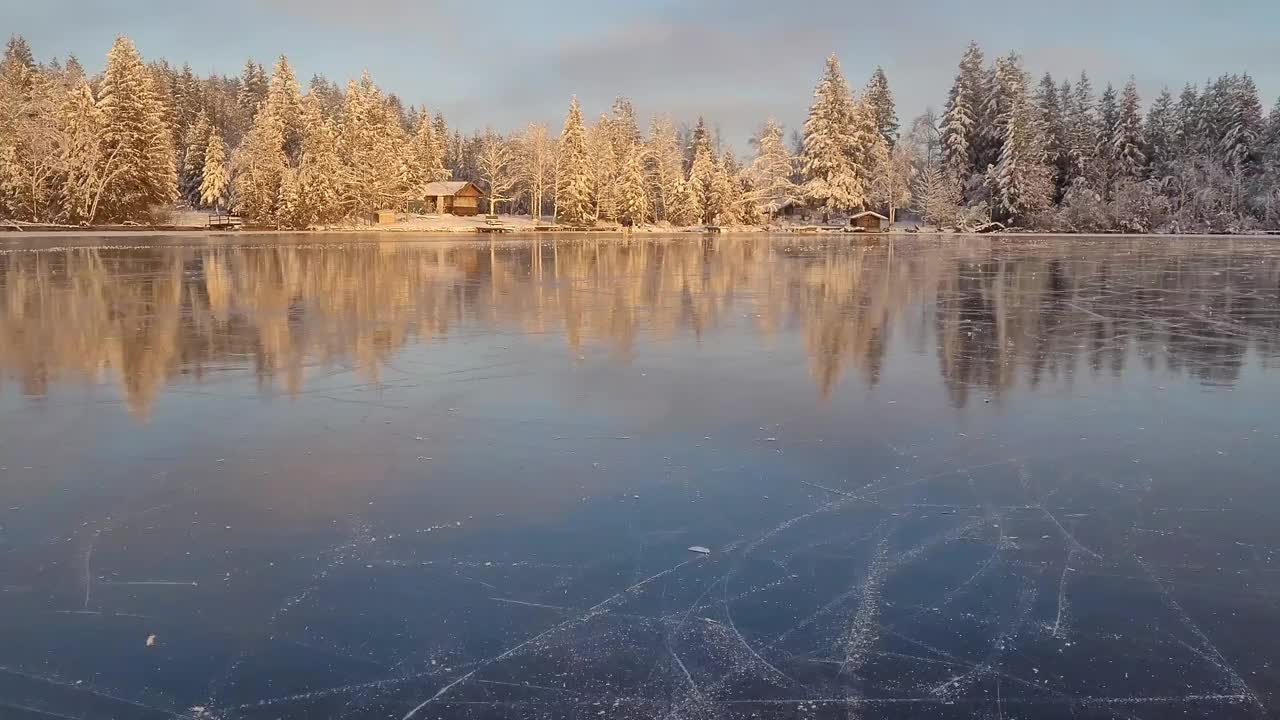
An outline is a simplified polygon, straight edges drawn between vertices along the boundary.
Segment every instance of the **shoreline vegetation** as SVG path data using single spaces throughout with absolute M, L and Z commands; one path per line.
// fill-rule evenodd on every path
M 74 56 L 39 62 L 23 37 L 14 35 L 0 61 L 0 232 L 198 231 L 211 213 L 234 213 L 247 230 L 445 233 L 563 230 L 635 233 L 716 232 L 853 232 L 848 219 L 862 211 L 881 214 L 892 232 L 1215 235 L 1280 234 L 1280 101 L 1268 115 L 1249 74 L 1233 74 L 1159 95 L 1144 108 L 1134 79 L 1096 94 L 1088 75 L 1059 82 L 1046 73 L 1036 85 L 1015 52 L 988 63 L 978 44 L 967 47 L 942 113 L 927 110 L 901 130 L 887 75 L 876 67 L 861 92 L 853 91 L 836 56 L 828 57 L 803 126 L 789 131 L 770 118 L 751 141 L 752 153 L 740 156 L 701 116 L 690 126 L 658 113 L 644 132 L 632 102 L 620 96 L 591 123 L 575 96 L 558 136 L 541 123 L 507 134 L 489 128 L 464 134 L 445 119 L 379 88 L 367 72 L 344 86 L 315 75 L 304 92 L 286 56 L 271 71 L 250 60 L 240 76 L 200 75 L 162 60 L 145 61 L 129 38 L 117 38 L 100 73 L 89 74 Z M 446 198 L 427 194 L 442 179 L 474 183 L 484 215 L 469 219 L 436 213 Z

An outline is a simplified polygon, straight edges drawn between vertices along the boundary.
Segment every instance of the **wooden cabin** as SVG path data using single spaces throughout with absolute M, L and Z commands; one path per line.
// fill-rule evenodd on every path
M 887 217 L 873 211 L 864 211 L 851 216 L 850 219 L 850 225 L 857 230 L 867 232 L 882 232 L 887 229 L 888 219 Z
M 427 184 L 424 190 L 426 212 L 438 214 L 451 214 L 457 216 L 476 216 L 479 212 L 480 200 L 484 194 L 474 183 L 462 181 L 440 181 Z

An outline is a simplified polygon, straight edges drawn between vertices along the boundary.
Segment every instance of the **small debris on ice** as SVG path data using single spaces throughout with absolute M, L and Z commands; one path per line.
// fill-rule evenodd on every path
M 709 548 L 702 546 L 692 546 L 687 549 L 691 552 L 702 554 L 709 554 L 712 552 Z

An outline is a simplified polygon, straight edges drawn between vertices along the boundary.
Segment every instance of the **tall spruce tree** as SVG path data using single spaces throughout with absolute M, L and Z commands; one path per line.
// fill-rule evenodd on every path
M 1146 141 L 1149 170 L 1149 174 L 1154 180 L 1162 181 L 1176 173 L 1177 150 L 1176 135 L 1177 131 L 1174 99 L 1168 88 L 1164 88 L 1153 102 L 1148 112 L 1144 130 Z
M 1112 85 L 1108 84 L 1101 97 L 1098 110 L 1095 156 L 1093 164 L 1094 177 L 1092 184 L 1106 201 L 1111 201 L 1117 172 L 1117 164 L 1115 155 L 1116 145 L 1116 130 L 1119 122 L 1120 112 L 1117 93 Z
M 1064 194 L 1068 183 L 1070 170 L 1068 133 L 1066 117 L 1062 102 L 1062 93 L 1050 74 L 1045 72 L 1035 94 L 1035 102 L 1039 122 L 1045 137 L 1047 158 L 1054 170 L 1054 197 L 1059 198 Z
M 63 223 L 86 224 L 93 222 L 96 212 L 96 206 L 112 169 L 103 157 L 102 118 L 89 84 L 83 79 L 77 87 L 67 93 L 59 113 L 60 136 L 64 139 L 59 159 L 61 168 L 59 180 L 62 203 L 57 219 Z
M 419 113 L 416 129 L 410 142 L 409 175 L 407 179 L 407 191 L 412 200 L 421 200 L 424 196 L 423 191 L 427 183 L 442 180 L 448 177 L 448 173 L 443 166 L 444 154 L 442 145 L 435 132 L 435 126 L 430 115 L 424 111 Z
M 299 195 L 306 200 L 308 211 L 305 221 L 309 224 L 328 224 L 338 221 L 348 212 L 343 204 L 341 179 L 344 173 L 338 154 L 337 134 L 334 120 L 329 117 L 324 98 L 309 96 L 303 101 L 303 135 L 302 158 L 298 173 Z
M 771 117 L 762 130 L 757 141 L 757 155 L 750 168 L 749 173 L 753 187 L 750 199 L 765 216 L 771 216 L 800 201 L 802 195 L 800 189 L 792 180 L 795 168 L 795 160 L 786 146 L 782 127 Z
M 210 139 L 214 131 L 205 112 L 200 111 L 191 125 L 184 131 L 182 139 L 182 162 L 180 167 L 179 188 L 184 199 L 193 207 L 205 204 L 201 202 L 203 174 L 205 167 L 205 154 L 210 144 Z M 225 145 L 223 149 L 225 155 Z
M 211 131 L 208 138 L 206 149 L 202 154 L 203 164 L 199 189 L 199 205 L 218 209 L 224 206 L 230 187 L 230 180 L 227 163 L 227 155 L 225 145 L 219 133 Z
M 942 118 L 941 131 L 944 164 L 949 172 L 958 177 L 965 178 L 984 169 L 978 167 L 978 154 L 980 147 L 982 109 L 986 105 L 988 90 L 984 76 L 984 55 L 977 43 L 971 43 L 965 51 Z
M 650 216 L 649 203 L 642 150 L 638 144 L 631 144 L 627 150 L 627 156 L 624 160 L 619 178 L 618 203 L 617 213 L 619 221 L 626 225 L 635 226 L 647 222 Z
M 1226 115 L 1226 127 L 1222 130 L 1221 152 L 1228 166 L 1241 168 L 1245 173 L 1251 173 L 1256 167 L 1261 157 L 1260 144 L 1264 121 L 1262 107 L 1257 88 L 1252 78 L 1247 74 L 1232 77 L 1229 88 L 1229 109 Z
M 852 160 L 858 140 L 855 125 L 857 108 L 837 57 L 833 54 L 828 58 L 824 74 L 814 92 L 814 100 L 804 127 L 804 145 L 802 159 L 804 182 L 803 189 L 810 202 L 827 213 L 845 211 L 861 207 L 866 199 L 867 188 Z
M 1095 179 L 1097 159 L 1098 136 L 1098 126 L 1095 110 L 1095 102 L 1091 81 L 1086 73 L 1082 72 L 1073 90 L 1067 114 L 1069 167 L 1068 184 L 1073 185 L 1080 179 L 1091 183 Z
M 1199 139 L 1200 116 L 1202 105 L 1197 86 L 1189 83 L 1184 86 L 1174 110 L 1174 141 L 1175 153 L 1181 163 L 1187 161 L 1200 152 Z
M 119 36 L 108 54 L 107 65 L 100 85 L 98 102 L 101 113 L 103 150 L 109 168 L 105 174 L 107 180 L 97 212 L 104 219 L 114 221 L 137 220 L 143 218 L 152 206 L 171 202 L 178 195 L 171 130 L 164 122 L 162 109 L 154 91 L 152 78 L 132 41 Z
M 558 219 L 572 225 L 583 225 L 588 223 L 592 214 L 592 175 L 587 150 L 586 132 L 578 99 L 574 97 L 571 101 L 570 108 L 561 133 L 558 151 L 556 194 L 556 212 Z
M 685 190 L 684 173 L 684 159 L 676 129 L 670 118 L 665 116 L 656 116 L 651 123 L 647 147 L 647 155 L 649 163 L 648 175 L 650 179 L 654 215 L 660 220 L 675 222 L 673 209 L 683 201 L 682 196 Z
M 591 180 L 591 195 L 593 202 L 593 220 L 601 220 L 612 221 L 617 219 L 618 203 L 618 189 L 617 180 L 619 169 L 619 163 L 614 153 L 614 135 L 612 121 L 609 116 L 602 114 L 595 125 L 587 130 L 587 140 L 588 156 Z
M 898 140 L 899 126 L 895 103 L 884 69 L 877 65 L 863 93 L 862 98 L 868 109 L 877 131 L 889 147 L 894 146 Z
M 693 158 L 690 168 L 688 186 L 694 201 L 693 209 L 696 223 L 713 223 L 718 210 L 715 183 L 718 166 L 718 159 L 714 151 L 710 134 L 703 119 L 699 118 L 698 123 L 693 132 Z
M 1044 130 L 1041 124 L 1038 111 L 1031 99 L 1027 86 L 1027 79 L 1016 54 L 998 61 L 996 83 L 1002 96 L 999 106 L 1003 115 L 997 121 L 997 126 L 1003 129 L 1004 137 L 998 162 L 989 173 L 992 179 L 992 195 L 1001 214 L 1014 222 L 1024 223 L 1051 205 L 1053 190 L 1053 180 Z
M 1130 181 L 1143 179 L 1147 171 L 1147 159 L 1142 125 L 1141 106 L 1135 80 L 1131 77 L 1123 90 L 1112 136 L 1112 152 L 1117 177 Z

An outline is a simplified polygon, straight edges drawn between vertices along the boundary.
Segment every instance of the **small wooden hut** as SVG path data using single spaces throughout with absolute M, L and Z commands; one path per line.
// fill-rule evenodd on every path
M 854 229 L 866 232 L 882 232 L 886 229 L 888 221 L 887 217 L 873 211 L 864 211 L 850 216 L 850 224 Z
M 451 214 L 457 216 L 476 216 L 479 212 L 480 200 L 484 193 L 473 183 L 462 181 L 440 181 L 427 184 L 424 191 L 427 211 L 437 214 Z
M 397 214 L 395 210 L 385 209 L 375 211 L 375 221 L 377 225 L 394 225 L 397 220 Z

